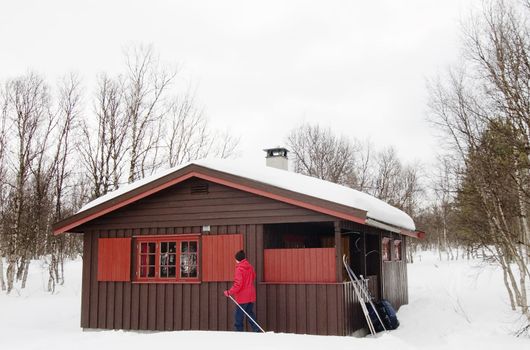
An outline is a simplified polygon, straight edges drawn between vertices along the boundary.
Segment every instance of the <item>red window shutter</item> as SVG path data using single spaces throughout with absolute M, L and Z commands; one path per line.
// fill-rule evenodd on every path
M 131 277 L 131 238 L 100 238 L 98 241 L 98 281 L 130 281 Z
M 336 281 L 335 248 L 302 248 L 298 249 L 264 249 L 264 277 L 266 282 L 293 283 L 327 283 Z
M 202 280 L 205 282 L 232 281 L 234 276 L 235 266 L 235 260 L 234 256 L 237 251 L 243 249 L 243 238 L 242 234 L 232 234 L 228 235 L 206 235 L 202 236 Z

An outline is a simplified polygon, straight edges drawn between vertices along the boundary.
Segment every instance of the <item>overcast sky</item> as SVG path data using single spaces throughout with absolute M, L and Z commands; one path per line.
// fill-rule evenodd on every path
M 303 122 L 317 123 L 358 139 L 368 139 L 378 148 L 394 145 L 402 159 L 428 164 L 433 161 L 437 142 L 426 120 L 426 81 L 458 61 L 460 49 L 460 22 L 469 16 L 474 0 L 304 1 L 152 1 L 0 0 L 0 80 L 33 70 L 52 80 L 71 70 L 80 74 L 88 91 L 96 74 L 103 71 L 116 72 L 123 68 L 123 48 L 132 44 L 153 44 L 163 60 L 180 65 L 179 84 L 184 87 L 190 84 L 196 87 L 197 99 L 214 125 L 241 136 L 241 155 L 252 162 L 263 162 L 263 148 L 282 145 L 289 130 Z

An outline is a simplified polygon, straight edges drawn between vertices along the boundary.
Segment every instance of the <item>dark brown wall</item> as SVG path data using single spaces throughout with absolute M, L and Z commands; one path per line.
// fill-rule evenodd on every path
M 388 300 L 394 307 L 397 311 L 402 305 L 408 304 L 408 283 L 406 259 L 406 240 L 404 236 L 398 238 L 402 240 L 402 260 L 400 261 L 382 262 L 383 284 L 383 298 Z M 392 245 L 392 259 L 394 259 L 394 251 Z
M 146 198 L 96 219 L 84 225 L 83 229 L 115 229 L 162 227 L 180 227 L 210 225 L 233 225 L 267 223 L 303 222 L 333 221 L 332 217 L 288 204 L 213 183 L 209 183 L 209 194 L 190 194 L 190 187 L 196 180 L 190 179 Z
M 97 251 L 98 237 L 119 237 L 143 234 L 148 231 L 136 230 L 99 230 L 85 234 L 81 323 L 82 328 L 162 330 L 207 330 L 225 330 L 232 329 L 234 307 L 222 293 L 231 286 L 227 282 L 192 284 L 159 284 L 123 282 L 97 282 Z M 238 226 L 212 226 L 212 234 L 235 233 L 243 233 L 250 262 L 254 264 L 259 260 L 256 255 L 256 244 L 247 236 L 252 235 L 256 237 L 256 225 L 242 225 Z M 150 234 L 163 234 L 196 233 L 200 231 L 200 227 L 182 227 L 184 228 L 149 230 Z
M 98 237 L 120 237 L 143 234 L 143 230 L 100 230 L 85 234 L 81 323 L 82 328 L 161 330 L 232 330 L 234 305 L 221 293 L 230 287 L 231 283 L 222 282 L 194 284 L 142 284 L 127 282 L 97 282 L 97 251 Z M 304 284 L 294 285 L 257 283 L 257 301 L 255 309 L 259 324 L 269 331 L 329 335 L 345 335 L 353 332 L 352 327 L 362 328 L 362 318 L 351 289 L 342 284 Z M 256 267 L 258 282 L 262 280 L 263 253 L 259 248 L 263 246 L 263 225 L 240 225 L 238 226 L 211 226 L 211 234 L 242 233 L 249 261 Z M 198 232 L 200 227 L 187 227 L 174 229 L 158 229 L 156 234 L 176 234 L 188 232 Z
M 258 313 L 266 315 L 259 320 L 264 324 L 267 331 L 323 335 L 349 335 L 355 330 L 363 327 L 361 310 L 350 283 L 344 284 L 262 284 L 258 286 Z

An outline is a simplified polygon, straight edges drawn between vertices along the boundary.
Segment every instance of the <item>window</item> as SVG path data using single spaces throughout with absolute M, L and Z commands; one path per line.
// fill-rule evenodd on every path
M 195 235 L 178 235 L 180 236 L 142 237 L 137 237 L 137 251 L 136 280 L 141 281 L 168 282 L 182 282 L 189 281 L 193 282 L 199 280 L 199 237 Z
M 181 241 L 180 244 L 180 278 L 198 278 L 198 262 L 197 258 L 198 254 L 198 241 Z
M 382 261 L 391 261 L 391 239 L 387 237 L 384 237 L 382 241 Z
M 394 243 L 394 252 L 395 252 L 394 256 L 394 260 L 399 261 L 403 260 L 402 259 L 401 241 L 402 240 L 395 240 Z

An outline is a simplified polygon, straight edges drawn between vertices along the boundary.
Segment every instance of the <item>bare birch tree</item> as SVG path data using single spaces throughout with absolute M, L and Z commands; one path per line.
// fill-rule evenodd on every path
M 239 139 L 227 132 L 220 132 L 212 131 L 202 109 L 198 108 L 193 96 L 189 94 L 185 94 L 181 98 L 174 98 L 169 109 L 167 125 L 169 125 L 165 143 L 169 165 L 171 167 L 193 160 L 204 158 L 210 156 L 214 156 L 220 158 L 228 158 L 234 155 L 239 142 Z
M 475 240 L 484 243 L 483 248 L 490 249 L 505 274 L 505 283 L 509 296 L 514 298 L 514 304 L 530 323 L 530 314 L 528 306 L 527 284 L 528 272 L 524 257 L 521 253 L 519 239 L 522 226 L 514 223 L 520 222 L 518 206 L 516 181 L 514 181 L 516 163 L 511 140 L 518 139 L 517 135 L 510 133 L 512 129 L 509 122 L 499 114 L 497 109 L 490 104 L 487 96 L 479 94 L 482 89 L 475 88 L 476 81 L 461 73 L 451 73 L 446 83 L 436 82 L 431 91 L 431 108 L 434 123 L 447 133 L 450 148 L 459 156 L 459 161 L 465 167 L 464 177 L 460 180 L 467 190 L 461 194 L 470 193 L 474 195 L 474 200 L 467 201 L 472 210 L 478 212 L 487 225 L 485 230 L 470 229 L 475 235 Z M 501 128 L 505 132 L 498 132 Z
M 112 79 L 106 75 L 99 76 L 94 106 L 95 126 L 92 119 L 85 119 L 82 125 L 82 141 L 79 145 L 79 152 L 87 170 L 92 189 L 91 198 L 96 198 L 105 194 L 110 191 L 118 188 L 121 180 L 126 161 L 125 157 L 128 149 L 127 139 L 129 130 L 129 118 L 125 111 L 125 106 L 123 97 L 122 84 L 119 78 Z
M 300 173 L 348 186 L 352 186 L 356 183 L 355 164 L 356 155 L 358 151 L 357 145 L 353 142 L 344 137 L 339 137 L 333 134 L 330 128 L 326 129 L 316 125 L 303 124 L 299 127 L 291 131 L 287 138 L 287 145 L 294 158 L 294 171 Z
M 36 149 L 38 145 L 39 125 L 46 117 L 49 111 L 49 101 L 48 88 L 42 78 L 31 72 L 30 74 L 8 82 L 4 91 L 4 99 L 6 103 L 5 112 L 13 125 L 13 131 L 11 136 L 15 151 L 15 156 L 12 162 L 14 181 L 11 185 L 11 198 L 10 221 L 11 229 L 7 233 L 7 290 L 8 294 L 13 288 L 19 256 L 24 247 L 21 247 L 21 242 L 24 242 L 24 235 L 27 231 L 27 225 L 28 221 L 26 208 L 27 202 L 27 187 L 29 180 L 32 162 L 38 155 Z
M 80 81 L 78 76 L 74 74 L 69 74 L 62 79 L 58 89 L 58 125 L 53 162 L 54 171 L 50 175 L 50 181 L 53 191 L 53 197 L 54 203 L 50 214 L 51 222 L 48 223 L 48 227 L 53 223 L 59 221 L 65 217 L 63 200 L 64 201 L 66 189 L 66 184 L 73 167 L 69 164 L 72 159 L 72 135 L 75 133 L 80 121 L 82 104 Z M 50 255 L 49 268 L 48 291 L 54 292 L 57 283 L 61 284 L 64 283 L 64 262 L 67 252 L 68 241 L 76 238 L 68 236 L 54 236 L 49 233 L 49 249 Z
M 125 53 L 127 69 L 124 84 L 124 90 L 125 112 L 129 121 L 130 128 L 129 137 L 129 169 L 128 182 L 132 182 L 154 171 L 159 164 L 157 157 L 159 149 L 161 125 L 163 118 L 168 112 L 166 98 L 170 87 L 177 73 L 175 69 L 167 69 L 163 67 L 159 59 L 155 54 L 151 46 L 141 46 L 131 48 Z
M 6 141 L 7 127 L 7 114 L 6 110 L 7 106 L 7 101 L 0 97 L 0 171 L 0 290 L 5 291 L 6 289 L 4 274 L 3 260 L 4 256 L 4 234 L 7 228 L 5 225 L 5 214 L 7 199 L 7 185 L 6 180 L 7 173 L 6 165 L 7 139 Z

